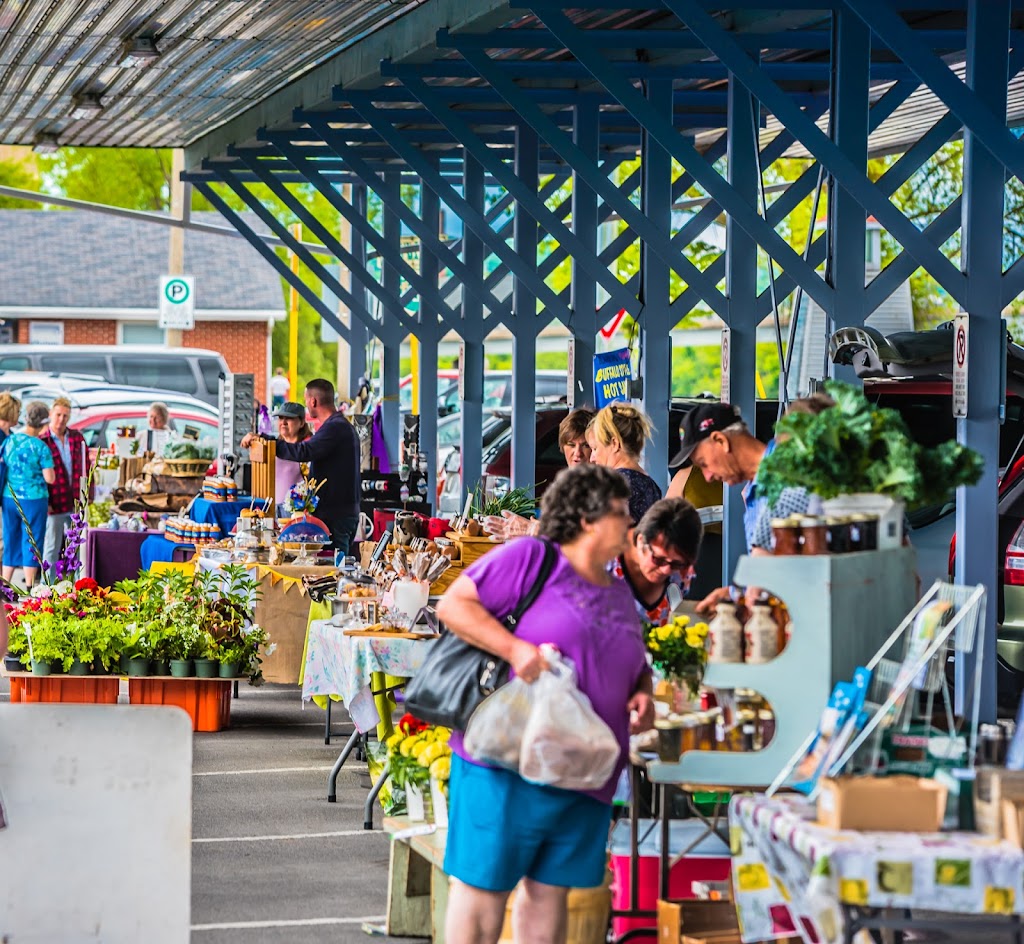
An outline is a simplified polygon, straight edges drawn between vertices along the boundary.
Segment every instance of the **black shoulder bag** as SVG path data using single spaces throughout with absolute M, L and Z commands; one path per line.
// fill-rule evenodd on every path
M 463 640 L 449 631 L 433 644 L 431 652 L 421 669 L 410 681 L 405 691 L 405 706 L 410 713 L 424 721 L 464 731 L 474 710 L 485 698 L 509 681 L 510 666 L 507 662 Z M 532 586 L 503 623 L 514 634 L 517 623 L 535 601 L 554 568 L 558 553 L 553 545 L 544 541 L 544 555 L 538 575 Z

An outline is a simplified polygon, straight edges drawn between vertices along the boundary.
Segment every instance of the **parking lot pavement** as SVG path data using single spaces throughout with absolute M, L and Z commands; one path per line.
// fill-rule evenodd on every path
M 332 745 L 323 744 L 323 712 L 311 705 L 303 709 L 297 687 L 267 685 L 260 688 L 241 686 L 240 697 L 232 703 L 231 728 L 214 734 L 195 734 L 193 744 L 192 943 L 201 944 L 370 944 L 375 940 L 396 942 L 403 939 L 370 936 L 361 929 L 364 922 L 382 923 L 386 905 L 389 843 L 380 829 L 380 807 L 375 812 L 376 830 L 364 831 L 362 809 L 368 778 L 366 764 L 349 760 L 338 779 L 337 804 L 326 803 L 326 777 L 352 728 L 342 707 L 335 705 Z M 0 677 L 0 703 L 9 700 L 9 682 Z

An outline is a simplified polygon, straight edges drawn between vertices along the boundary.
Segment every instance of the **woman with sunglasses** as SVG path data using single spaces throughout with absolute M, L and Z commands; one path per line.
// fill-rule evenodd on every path
M 668 498 L 657 501 L 648 509 L 632 531 L 626 549 L 613 563 L 613 573 L 625 581 L 633 596 L 641 620 L 662 626 L 668 622 L 673 606 L 669 599 L 669 586 L 676 585 L 683 597 L 694 574 L 694 564 L 698 555 L 703 534 L 703 529 L 698 512 L 691 503 L 681 498 Z

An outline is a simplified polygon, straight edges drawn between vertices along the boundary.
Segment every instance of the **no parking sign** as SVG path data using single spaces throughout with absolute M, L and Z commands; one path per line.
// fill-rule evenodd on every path
M 952 396 L 953 416 L 958 417 L 966 417 L 968 413 L 968 362 L 969 324 L 969 315 L 965 313 L 954 316 L 953 335 L 953 357 Z

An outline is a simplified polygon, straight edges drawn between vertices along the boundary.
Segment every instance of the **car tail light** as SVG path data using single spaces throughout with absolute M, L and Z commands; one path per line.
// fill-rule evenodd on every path
M 1004 584 L 1010 586 L 1024 586 L 1024 523 L 1017 530 L 1007 548 L 1004 561 Z

